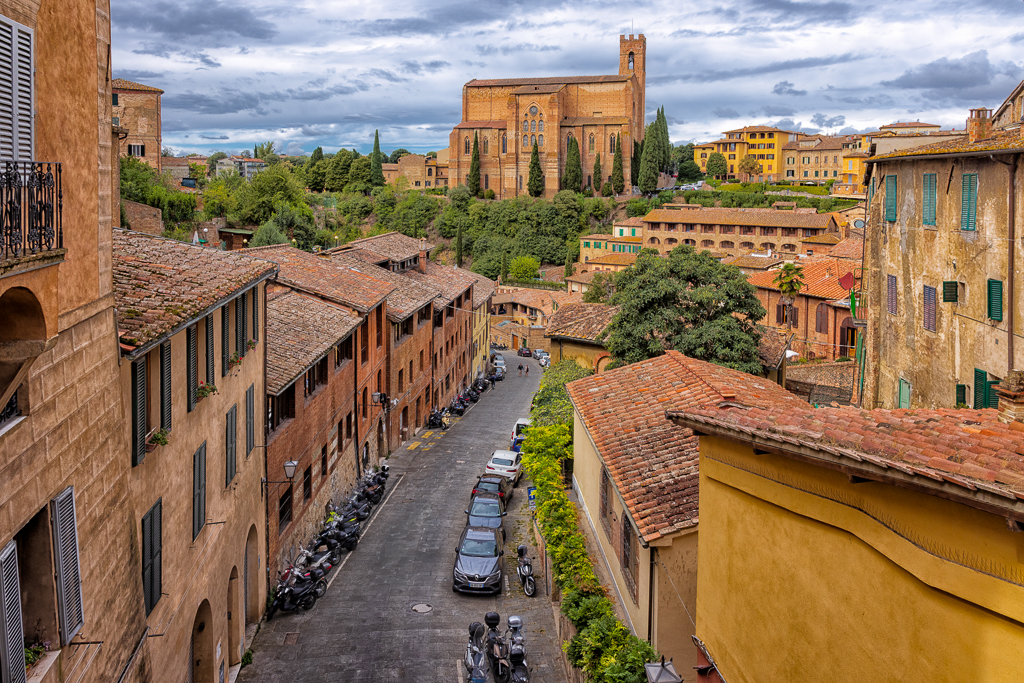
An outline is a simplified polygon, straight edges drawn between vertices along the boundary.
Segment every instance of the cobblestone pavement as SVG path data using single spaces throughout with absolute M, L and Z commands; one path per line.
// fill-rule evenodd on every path
M 466 679 L 462 661 L 470 621 L 481 621 L 488 610 L 502 615 L 502 629 L 509 614 L 519 614 L 524 620 L 530 666 L 534 683 L 559 683 L 565 680 L 551 603 L 544 594 L 543 567 L 532 539 L 525 479 L 516 488 L 506 525 L 508 536 L 505 559 L 506 588 L 499 597 L 455 595 L 451 589 L 455 546 L 463 528 L 470 489 L 494 449 L 506 448 L 515 419 L 527 416 L 542 373 L 535 361 L 504 352 L 511 375 L 491 390 L 446 432 L 423 432 L 390 458 L 389 496 L 369 521 L 358 547 L 332 576 L 329 590 L 312 611 L 280 614 L 264 624 L 253 642 L 254 663 L 240 671 L 238 680 L 265 683 L 384 681 L 457 683 Z M 527 542 L 538 578 L 538 595 L 533 599 L 524 596 L 515 571 L 515 546 Z M 515 369 L 521 361 L 532 369 L 529 378 L 519 378 Z M 423 614 L 412 611 L 418 604 L 429 604 L 430 611 Z

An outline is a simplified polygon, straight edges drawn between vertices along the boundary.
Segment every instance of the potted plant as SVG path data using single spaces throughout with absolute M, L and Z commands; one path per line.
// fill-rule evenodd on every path
M 147 452 L 152 452 L 158 446 L 167 445 L 169 441 L 167 429 L 159 429 L 152 434 L 148 440 L 146 448 Z
M 235 352 L 230 356 L 229 361 L 229 368 L 233 368 L 241 364 L 241 359 L 239 353 Z
M 251 339 L 247 340 L 247 346 L 248 350 L 252 350 L 255 349 L 258 344 L 257 340 Z
M 200 380 L 197 390 L 197 403 L 212 394 L 217 393 L 217 387 L 212 383 L 206 383 Z
M 38 641 L 31 643 L 26 643 L 24 647 L 25 660 L 26 664 L 26 673 L 30 671 L 42 658 L 44 654 L 49 650 L 50 641 L 42 642 Z

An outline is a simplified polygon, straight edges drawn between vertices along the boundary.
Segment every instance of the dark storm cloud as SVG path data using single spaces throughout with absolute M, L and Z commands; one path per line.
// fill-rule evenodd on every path
M 908 70 L 896 79 L 881 82 L 887 86 L 908 89 L 954 90 L 988 84 L 996 75 L 1005 74 L 1016 77 L 1021 71 L 1019 65 L 1009 62 L 994 64 L 989 62 L 987 50 L 980 50 L 957 58 L 943 57 Z
M 228 140 L 230 136 L 224 135 L 217 136 L 203 135 L 199 135 L 200 139 L 211 140 Z
M 807 95 L 807 90 L 799 90 L 795 88 L 793 83 L 788 81 L 781 81 L 775 85 L 771 92 L 776 95 L 785 96 L 803 96 Z
M 150 36 L 160 36 L 171 40 L 192 39 L 200 37 L 227 38 L 231 33 L 230 42 L 237 42 L 238 37 L 262 40 L 269 40 L 278 34 L 272 23 L 260 17 L 250 9 L 238 6 L 237 2 L 225 2 L 221 0 L 181 0 L 173 2 L 161 0 L 116 0 L 112 4 L 112 18 L 119 29 L 135 30 Z
M 737 118 L 740 116 L 739 112 L 732 108 L 724 107 L 720 107 L 714 109 L 712 113 L 719 118 Z
M 760 113 L 762 113 L 767 116 L 791 116 L 796 113 L 794 110 L 788 107 L 776 105 L 767 105 L 762 108 Z
M 815 125 L 821 128 L 834 128 L 845 124 L 845 115 L 838 115 L 831 117 L 829 117 L 821 113 L 815 113 L 810 121 Z
M 811 69 L 838 64 L 844 64 L 864 58 L 847 52 L 843 54 L 821 57 L 809 57 L 771 62 L 755 66 L 743 67 L 726 70 L 698 70 L 688 73 L 651 77 L 647 79 L 648 84 L 666 84 L 679 81 L 708 83 L 745 77 L 797 70 Z
M 493 45 L 475 45 L 476 52 L 482 56 L 489 56 L 497 54 L 509 55 L 524 52 L 539 52 L 560 51 L 561 47 L 553 45 L 538 45 L 530 43 L 521 43 L 514 45 L 495 46 Z
M 413 60 L 408 60 L 401 62 L 401 68 L 404 72 L 419 75 L 423 73 L 434 73 L 451 66 L 447 61 L 439 60 L 434 60 L 423 63 Z

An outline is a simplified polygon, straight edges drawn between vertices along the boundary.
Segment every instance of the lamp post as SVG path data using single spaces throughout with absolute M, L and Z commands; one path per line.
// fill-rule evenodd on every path
M 671 659 L 666 663 L 662 655 L 661 662 L 645 663 L 644 668 L 648 683 L 682 683 L 682 678 L 675 669 Z
M 287 479 L 286 481 L 270 481 L 266 479 L 262 479 L 265 485 L 274 484 L 291 484 L 299 462 L 292 460 L 284 461 L 283 467 L 285 475 Z

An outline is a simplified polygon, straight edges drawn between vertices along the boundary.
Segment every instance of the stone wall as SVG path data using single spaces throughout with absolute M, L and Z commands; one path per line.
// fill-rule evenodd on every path
M 164 227 L 162 220 L 162 214 L 160 209 L 136 202 L 123 199 L 124 211 L 129 226 L 131 230 L 159 236 L 163 233 Z

